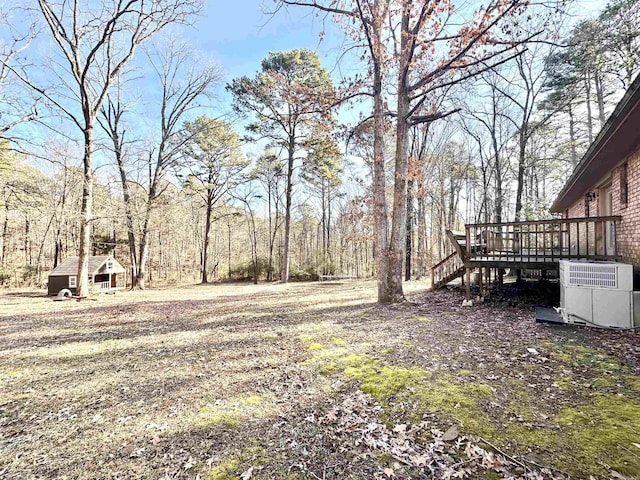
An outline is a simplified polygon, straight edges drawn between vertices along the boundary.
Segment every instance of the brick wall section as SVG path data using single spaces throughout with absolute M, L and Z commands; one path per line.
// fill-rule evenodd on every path
M 627 157 L 626 161 L 628 165 L 628 204 L 621 204 L 620 192 L 621 188 L 620 180 L 622 167 L 616 168 L 613 173 L 613 211 L 614 215 L 622 215 L 622 220 L 617 233 L 618 245 L 618 252 L 623 262 L 633 264 L 637 266 L 640 265 L 640 146 L 637 150 Z
M 617 250 L 622 262 L 640 266 L 640 147 L 625 159 L 628 166 L 628 204 L 621 204 L 621 177 L 622 165 L 612 171 L 613 215 L 619 215 L 623 218 L 618 226 L 617 235 Z M 584 195 L 568 209 L 568 218 L 585 217 L 586 212 Z M 589 209 L 589 217 L 600 216 L 599 192 L 594 185 L 591 191 L 597 194 L 595 199 L 590 202 Z M 582 239 L 586 233 L 582 225 L 580 235 Z M 602 232 L 597 232 L 600 240 Z M 588 237 L 592 238 L 591 230 Z M 574 228 L 572 238 L 576 233 Z

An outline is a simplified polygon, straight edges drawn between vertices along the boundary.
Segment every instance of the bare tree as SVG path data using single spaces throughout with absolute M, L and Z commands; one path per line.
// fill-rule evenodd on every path
M 191 140 L 191 135 L 185 135 L 184 121 L 188 113 L 198 106 L 198 100 L 209 95 L 209 90 L 220 78 L 219 68 L 211 62 L 194 62 L 193 50 L 185 43 L 173 39 L 148 49 L 148 57 L 160 83 L 161 93 L 159 115 L 158 136 L 146 154 L 146 167 L 148 176 L 146 205 L 140 233 L 137 278 L 138 287 L 144 290 L 146 268 L 149 252 L 149 235 L 152 212 L 156 202 L 168 185 L 163 183 L 169 170 L 174 166 L 183 153 L 185 145 Z
M 36 23 L 30 23 L 25 31 L 21 32 L 17 29 L 12 16 L 17 7 L 11 7 L 7 9 L 0 5 L 0 119 L 0 136 L 5 139 L 11 139 L 7 133 L 19 124 L 33 120 L 37 117 L 36 100 L 25 102 L 25 93 L 16 87 L 23 86 L 23 82 L 16 82 L 12 70 L 18 58 L 25 51 L 37 34 Z
M 284 169 L 284 163 L 276 154 L 268 149 L 263 155 L 258 158 L 255 166 L 251 174 L 251 178 L 257 179 L 261 184 L 266 196 L 268 220 L 268 256 L 267 273 L 266 280 L 271 282 L 274 268 L 274 248 L 277 234 L 282 223 L 280 212 L 283 203 L 281 183 L 285 176 Z
M 122 81 L 117 81 L 115 92 L 108 95 L 106 103 L 101 110 L 101 114 L 98 121 L 110 140 L 112 150 L 117 167 L 123 196 L 128 243 L 131 268 L 131 288 L 137 288 L 138 272 L 138 259 L 137 242 L 135 233 L 134 218 L 135 214 L 133 208 L 131 186 L 127 172 L 127 149 L 126 132 L 123 119 L 125 113 L 129 110 L 130 106 L 123 103 L 122 98 Z
M 80 130 L 83 141 L 83 160 L 84 180 L 81 213 L 82 220 L 79 249 L 78 286 L 77 292 L 80 297 L 87 296 L 89 289 L 88 264 L 92 215 L 94 174 L 93 165 L 96 120 L 112 85 L 133 57 L 138 46 L 150 39 L 156 33 L 171 24 L 188 22 L 202 7 L 202 0 L 114 0 L 108 1 L 64 0 L 37 0 L 37 8 L 53 41 L 58 56 L 51 60 L 58 67 L 54 70 L 60 81 L 57 89 L 32 81 L 20 70 L 8 64 L 3 63 L 27 85 L 59 110 Z
M 201 198 L 205 207 L 205 226 L 203 238 L 202 267 L 202 284 L 208 284 L 209 239 L 212 223 L 212 214 L 218 203 L 224 200 L 231 190 L 241 182 L 240 173 L 248 164 L 241 154 L 239 136 L 230 123 L 218 120 L 202 115 L 192 122 L 185 122 L 184 135 L 189 138 L 184 149 L 184 157 L 180 164 L 184 171 L 186 186 Z
M 412 125 L 432 122 L 456 112 L 455 108 L 447 108 L 435 101 L 438 93 L 517 57 L 516 47 L 540 34 L 541 31 L 528 32 L 524 15 L 528 4 L 521 0 L 493 0 L 473 13 L 449 0 L 435 2 L 360 0 L 345 2 L 336 0 L 316 1 L 281 0 L 282 4 L 312 7 L 342 19 L 351 33 L 366 42 L 372 76 L 375 124 L 383 128 L 383 115 L 390 115 L 396 118 L 394 182 L 393 208 L 389 233 L 385 222 L 381 217 L 387 206 L 382 201 L 385 193 L 384 176 L 380 174 L 382 158 L 374 159 L 374 199 L 381 207 L 376 209 L 378 262 L 378 301 L 383 303 L 403 301 L 402 280 L 404 253 L 406 244 L 407 184 L 409 165 L 409 130 Z M 385 77 L 391 77 L 396 73 L 395 96 L 395 112 L 379 111 L 384 104 L 382 82 Z

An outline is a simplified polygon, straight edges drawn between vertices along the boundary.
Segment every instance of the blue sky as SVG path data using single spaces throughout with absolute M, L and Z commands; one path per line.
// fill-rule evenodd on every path
M 265 14 L 264 9 L 273 9 L 276 5 L 273 0 L 207 0 L 201 17 L 197 18 L 194 27 L 182 30 L 186 38 L 202 53 L 215 59 L 222 69 L 223 79 L 217 90 L 218 98 L 209 114 L 216 116 L 230 111 L 231 98 L 224 90 L 224 84 L 241 75 L 253 76 L 260 69 L 260 63 L 270 51 L 279 51 L 297 48 L 308 48 L 318 51 L 323 65 L 332 72 L 335 83 L 340 82 L 339 73 L 336 69 L 336 59 L 340 53 L 343 39 L 341 30 L 328 19 L 324 25 L 321 17 L 316 17 L 311 9 L 300 7 L 289 7 L 272 16 Z M 604 4 L 604 0 L 578 0 L 572 9 L 576 15 L 575 20 L 590 16 L 595 16 Z M 353 72 L 362 66 L 359 62 L 351 60 L 340 66 Z M 357 115 L 358 107 L 349 114 L 341 113 L 340 118 L 344 119 L 346 114 L 352 122 Z M 319 32 L 325 28 L 325 36 L 323 42 L 319 42 Z
M 225 82 L 242 75 L 252 76 L 259 69 L 261 60 L 271 51 L 280 51 L 298 48 L 307 48 L 318 51 L 325 66 L 330 69 L 335 62 L 335 53 L 331 53 L 333 44 L 340 41 L 336 27 L 332 24 L 327 24 L 331 35 L 320 43 L 319 34 L 322 28 L 321 21 L 313 16 L 308 9 L 291 7 L 272 16 L 263 13 L 263 3 L 259 0 L 248 0 L 210 1 L 206 4 L 203 17 L 198 19 L 194 28 L 185 33 L 194 45 L 210 55 L 219 62 L 223 69 Z M 274 8 L 275 2 L 269 0 L 264 2 L 264 8 Z

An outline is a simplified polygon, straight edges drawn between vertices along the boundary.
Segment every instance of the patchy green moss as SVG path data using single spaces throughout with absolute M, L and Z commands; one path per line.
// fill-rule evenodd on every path
M 311 351 L 319 351 L 324 349 L 323 345 L 317 342 L 315 342 L 307 345 L 307 349 Z
M 359 366 L 349 366 L 344 370 L 344 374 L 348 377 L 358 380 L 362 391 L 371 395 L 377 400 L 381 402 L 385 401 L 388 397 L 392 396 L 409 387 L 414 387 L 423 380 L 431 376 L 430 372 L 414 367 L 408 368 L 384 365 L 372 360 L 366 360 Z
M 639 377 L 635 375 L 625 375 L 624 380 L 625 384 L 634 392 L 636 393 L 640 393 L 640 377 Z
M 563 352 L 550 352 L 549 356 L 553 359 L 557 361 L 565 363 L 570 364 L 572 360 L 572 356 L 570 354 Z
M 454 381 L 453 376 L 442 376 L 436 381 L 432 381 L 432 373 L 424 369 L 416 367 L 404 367 L 386 364 L 363 353 L 349 353 L 343 349 L 335 348 L 329 351 L 315 352 L 312 361 L 322 373 L 340 372 L 346 376 L 357 381 L 361 390 L 373 396 L 387 410 L 397 408 L 390 400 L 394 397 L 400 397 L 404 406 L 408 401 L 415 405 L 411 415 L 419 419 L 425 411 L 439 411 L 447 414 L 451 421 L 460 421 L 468 433 L 486 434 L 495 430 L 491 425 L 490 419 L 480 406 L 479 402 L 485 402 L 495 396 L 490 385 L 479 383 L 468 383 L 463 385 Z
M 385 464 L 393 460 L 393 458 L 391 454 L 387 452 L 379 452 L 377 456 L 378 458 L 378 463 L 383 464 Z
M 255 396 L 250 396 L 240 400 L 240 402 L 246 405 L 257 405 L 261 403 L 265 400 L 265 397 L 261 396 L 253 395 Z
M 239 428 L 248 418 L 266 418 L 272 411 L 272 405 L 263 405 L 268 399 L 262 396 L 255 395 L 246 397 L 230 399 L 215 405 L 206 405 L 200 409 L 201 424 L 206 426 L 217 425 L 224 425 L 233 428 Z
M 331 339 L 334 344 L 340 346 L 345 346 L 349 343 L 347 341 L 341 338 L 337 337 L 332 337 Z
M 333 373 L 337 370 L 337 366 L 335 362 L 332 361 L 325 364 L 320 365 L 319 369 L 320 373 L 324 374 L 328 374 Z
M 200 409 L 200 414 L 205 417 L 204 425 L 224 425 L 231 428 L 239 428 L 242 424 L 242 418 L 237 412 L 229 411 L 225 411 L 216 407 L 211 407 L 207 406 Z
M 224 461 L 211 469 L 207 475 L 206 480 L 239 480 L 242 472 L 239 471 L 240 461 L 238 458 L 232 458 Z
M 499 434 L 500 439 L 503 444 L 510 443 L 516 450 L 525 451 L 532 447 L 537 447 L 548 448 L 553 445 L 557 433 L 545 428 L 536 428 L 531 425 L 518 422 L 510 422 L 503 434 Z
M 454 382 L 451 377 L 445 376 L 418 389 L 416 395 L 420 401 L 428 410 L 442 413 L 454 420 L 459 421 L 466 433 L 487 436 L 493 438 L 495 433 L 495 428 L 489 415 L 481 408 L 479 401 L 494 397 L 492 391 L 487 385 L 471 383 L 462 385 Z
M 555 377 L 552 386 L 555 385 L 560 390 L 564 392 L 568 392 L 574 389 L 574 385 L 572 381 L 571 381 L 569 377 L 564 377 L 560 376 L 562 377 Z
M 339 364 L 344 367 L 359 367 L 368 364 L 373 364 L 377 363 L 376 361 L 367 356 L 360 354 L 355 354 L 351 353 L 341 357 L 337 360 Z
M 241 476 L 244 471 L 252 466 L 261 466 L 269 463 L 270 459 L 263 448 L 259 447 L 252 447 L 244 450 L 239 453 L 237 457 L 233 457 L 225 460 L 212 468 L 208 473 L 206 480 L 240 480 Z
M 469 376 L 473 375 L 473 372 L 470 370 L 465 369 L 461 369 L 456 373 L 461 376 Z
M 572 444 L 572 456 L 582 465 L 593 465 L 597 462 L 608 464 L 615 470 L 627 476 L 636 476 L 640 474 L 640 457 L 634 450 L 638 450 L 632 443 L 638 443 L 640 432 L 640 399 L 621 396 L 603 395 L 598 397 L 592 405 L 567 408 L 561 410 L 556 419 L 563 428 L 567 438 Z
M 613 378 L 609 377 L 600 377 L 602 378 L 597 378 L 591 382 L 590 388 L 597 390 L 603 390 L 607 391 L 617 386 L 617 382 Z
M 489 385 L 480 383 L 472 383 L 474 384 L 469 384 L 466 388 L 470 391 L 480 396 L 485 397 L 492 397 L 493 393 L 492 389 Z
M 432 321 L 432 318 L 427 316 L 415 316 L 414 319 L 421 322 L 427 323 Z

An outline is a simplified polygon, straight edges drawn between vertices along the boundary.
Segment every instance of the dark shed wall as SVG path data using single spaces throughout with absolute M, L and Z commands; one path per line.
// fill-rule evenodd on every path
M 68 288 L 68 276 L 49 276 L 48 279 L 48 295 L 57 295 L 59 291 L 66 288 L 70 290 L 74 295 L 76 292 L 76 288 Z

